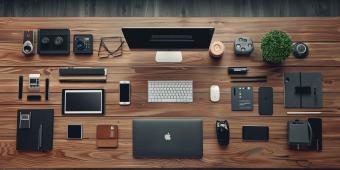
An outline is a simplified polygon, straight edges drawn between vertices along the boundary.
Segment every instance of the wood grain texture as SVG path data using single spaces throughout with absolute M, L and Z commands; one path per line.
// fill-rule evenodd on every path
M 322 18 L 206 18 L 0 18 L 0 98 L 0 168 L 124 168 L 142 167 L 147 168 L 241 168 L 340 168 L 340 70 L 340 33 L 340 17 Z M 95 52 L 93 56 L 83 57 L 73 55 L 67 56 L 38 56 L 26 57 L 21 54 L 21 43 L 24 30 L 28 29 L 69 27 L 72 33 L 92 33 L 95 39 L 94 50 L 98 50 L 100 36 L 122 36 L 120 28 L 124 26 L 213 26 L 216 30 L 213 40 L 222 40 L 226 46 L 224 57 L 219 60 L 210 59 L 206 51 L 185 51 L 183 63 L 155 63 L 154 52 L 131 51 L 124 45 L 124 56 L 108 59 L 99 59 Z M 132 156 L 132 118 L 190 118 L 192 117 L 204 119 L 204 158 L 197 160 L 157 159 L 136 160 Z M 323 75 L 324 107 L 313 111 L 322 111 L 323 115 L 316 115 L 323 119 L 324 148 L 323 152 L 298 152 L 287 149 L 287 120 L 306 119 L 312 116 L 300 115 L 287 115 L 286 111 L 310 111 L 306 109 L 285 109 L 283 102 L 283 72 L 298 72 L 296 71 L 319 72 Z M 19 152 L 15 151 L 16 125 L 16 111 L 21 108 L 51 108 L 55 109 L 54 150 L 47 153 L 35 153 Z M 106 115 L 101 117 L 66 117 L 61 115 L 61 91 L 66 88 L 106 88 Z M 310 46 L 310 53 L 307 59 L 300 60 L 290 56 L 282 65 L 274 66 L 266 64 L 261 60 L 260 41 L 262 36 L 273 28 L 288 32 L 294 41 L 304 41 Z M 194 80 L 194 102 L 190 104 L 147 103 L 147 80 L 163 80 L 165 79 L 184 79 Z M 59 83 L 58 78 L 58 68 L 66 66 L 102 66 L 108 68 L 108 83 Z M 41 73 L 42 79 L 50 77 L 50 101 L 37 102 L 19 101 L 17 97 L 18 75 L 25 75 L 24 85 L 27 85 L 27 78 L 29 73 Z M 230 87 L 236 85 L 254 85 L 254 111 L 231 112 Z M 97 149 L 95 143 L 95 129 L 97 124 L 119 124 L 119 149 Z M 227 71 L 227 66 L 249 66 L 249 75 L 268 75 L 268 83 L 231 83 Z M 270 142 L 242 142 L 242 126 L 250 124 L 267 125 L 270 129 Z M 274 90 L 274 116 L 258 116 L 258 90 L 259 86 L 272 86 Z M 255 50 L 250 57 L 236 57 L 233 53 L 232 42 L 239 35 L 251 36 L 255 43 Z M 214 126 L 217 119 L 228 119 L 231 129 L 231 144 L 226 148 L 222 148 L 217 144 Z M 118 84 L 119 80 L 130 80 L 132 84 L 132 105 L 123 107 L 118 105 Z M 66 126 L 71 123 L 82 123 L 84 127 L 84 141 L 66 141 Z M 213 84 L 220 85 L 222 94 L 220 103 L 210 103 L 209 98 L 209 87 Z M 24 92 L 24 100 L 28 92 L 26 86 Z M 42 84 L 41 95 L 43 95 L 44 84 Z
M 169 17 L 206 17 L 237 16 L 257 17 L 290 16 L 340 16 L 339 10 L 340 4 L 338 0 L 252 0 L 0 0 L 0 16 L 9 17 L 69 17 L 74 17 L 79 16 L 83 17 L 104 16 L 137 17 L 150 17 L 154 16 Z

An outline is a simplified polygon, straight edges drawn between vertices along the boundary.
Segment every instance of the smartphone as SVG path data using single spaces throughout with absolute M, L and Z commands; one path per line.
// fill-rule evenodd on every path
M 131 90 L 130 85 L 130 81 L 120 81 L 120 100 L 119 104 L 122 105 L 130 105 L 130 92 Z
M 246 126 L 243 126 L 242 131 L 243 140 L 250 141 L 268 141 L 269 139 L 269 127 L 267 126 L 255 126 L 250 125 Z

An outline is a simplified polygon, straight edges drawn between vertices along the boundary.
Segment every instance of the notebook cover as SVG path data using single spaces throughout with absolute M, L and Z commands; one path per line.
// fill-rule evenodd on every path
M 311 87 L 311 94 L 307 95 L 302 95 L 301 98 L 301 108 L 321 108 L 322 106 L 322 88 L 322 77 L 320 73 L 301 73 L 301 86 L 306 86 Z
M 52 109 L 22 109 L 17 111 L 17 128 L 16 149 L 20 151 L 40 151 L 42 152 L 52 150 L 53 142 L 53 134 L 54 114 L 54 110 Z M 26 113 L 31 112 L 30 127 L 31 128 L 25 129 L 21 129 L 19 128 L 20 120 L 20 112 Z M 39 147 L 39 129 L 41 129 L 42 134 L 41 143 L 41 147 Z
M 300 108 L 301 106 L 301 100 L 300 95 L 296 94 L 295 91 L 295 87 L 299 87 L 300 85 L 300 73 L 298 72 L 296 73 L 284 73 L 284 103 L 286 108 Z
M 116 125 L 97 125 L 97 139 L 96 143 L 97 147 L 102 148 L 114 148 L 118 147 L 118 126 Z

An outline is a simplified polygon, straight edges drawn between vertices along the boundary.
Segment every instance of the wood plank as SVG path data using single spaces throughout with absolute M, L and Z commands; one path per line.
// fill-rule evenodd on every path
M 42 167 L 51 168 L 98 168 L 98 165 L 105 168 L 110 168 L 114 167 L 121 168 L 179 168 L 183 167 L 192 168 L 207 168 L 211 167 L 222 168 L 226 167 L 231 168 L 246 168 L 250 166 L 260 168 L 284 167 L 293 168 L 335 168 L 339 165 L 340 159 L 338 153 L 340 144 L 338 139 L 333 139 L 325 140 L 323 152 L 300 152 L 287 150 L 286 140 L 282 139 L 268 142 L 243 142 L 238 139 L 232 140 L 231 144 L 226 148 L 220 148 L 215 139 L 204 139 L 204 155 L 203 159 L 133 159 L 132 154 L 132 145 L 130 140 L 120 140 L 118 149 L 97 149 L 95 145 L 95 141 L 89 139 L 78 141 L 55 140 L 53 151 L 48 153 L 37 153 L 35 154 L 15 151 L 15 140 L 0 140 L 0 148 L 3 152 L 0 156 L 0 163 L 2 167 L 21 168 L 25 168 L 29 167 L 36 168 Z

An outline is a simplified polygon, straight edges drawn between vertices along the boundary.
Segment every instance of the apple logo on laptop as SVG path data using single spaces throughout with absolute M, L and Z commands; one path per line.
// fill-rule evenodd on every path
M 165 141 L 171 141 L 171 136 L 170 132 L 167 132 L 164 136 Z

